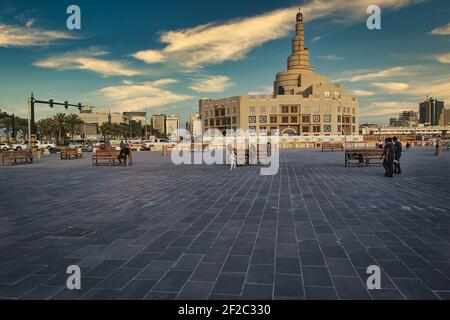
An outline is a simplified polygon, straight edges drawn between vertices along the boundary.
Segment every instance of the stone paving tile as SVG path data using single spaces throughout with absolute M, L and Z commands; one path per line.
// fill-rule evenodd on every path
M 158 282 L 155 280 L 134 280 L 128 284 L 126 288 L 121 291 L 117 298 L 121 300 L 142 300 L 150 291 L 156 284 Z
M 245 273 L 224 273 L 226 272 L 220 274 L 213 289 L 212 294 L 229 295 L 239 295 L 241 294 L 245 278 Z
M 393 279 L 394 283 L 406 298 L 410 300 L 434 300 L 439 298 L 419 279 Z
M 188 282 L 181 291 L 177 297 L 178 300 L 207 300 L 210 295 L 211 292 L 214 285 L 214 282 Z
M 275 283 L 274 296 L 281 298 L 303 298 L 305 295 L 301 276 L 297 275 L 275 274 Z
M 243 292 L 241 298 L 244 300 L 262 300 L 266 301 L 274 299 L 273 298 L 273 285 L 255 284 L 248 283 L 244 285 L 244 287 Z
M 213 299 L 312 299 L 450 299 L 450 232 L 449 198 L 450 180 L 442 178 L 450 175 L 450 152 L 439 158 L 431 156 L 432 149 L 418 149 L 404 154 L 404 175 L 387 180 L 380 168 L 346 168 L 342 166 L 342 153 L 327 153 L 297 150 L 282 150 L 280 174 L 272 177 L 260 176 L 258 167 L 245 167 L 232 174 L 225 166 L 176 166 L 156 153 L 136 153 L 134 166 L 127 168 L 92 168 L 88 157 L 82 160 L 66 162 L 53 155 L 32 165 L 0 168 L 2 179 L 0 186 L 0 299 Z M 65 288 L 67 277 L 66 270 L 69 265 L 80 265 L 82 272 L 82 291 L 71 291 Z M 368 277 L 366 270 L 371 264 L 382 268 L 382 290 L 369 290 L 364 286 Z M 25 186 L 32 196 L 23 198 L 21 192 Z

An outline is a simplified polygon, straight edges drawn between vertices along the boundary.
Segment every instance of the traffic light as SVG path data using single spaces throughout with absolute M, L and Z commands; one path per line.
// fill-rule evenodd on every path
M 82 106 L 81 102 L 80 104 L 79 102 L 78 107 L 79 111 L 81 112 L 83 107 Z
M 50 100 L 49 101 L 50 108 L 54 108 L 54 100 L 52 99 Z
M 69 109 L 69 105 L 68 101 L 65 101 L 64 104 L 65 109 L 68 110 Z

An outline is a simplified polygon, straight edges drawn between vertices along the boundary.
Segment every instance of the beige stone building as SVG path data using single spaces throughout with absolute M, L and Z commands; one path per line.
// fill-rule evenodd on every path
M 108 110 L 99 110 L 98 112 L 94 112 L 91 108 L 89 109 L 85 109 L 80 112 L 79 116 L 82 121 L 86 123 L 100 126 L 105 123 L 109 122 L 119 124 L 128 124 L 130 119 L 121 113 L 112 112 Z
M 180 117 L 175 115 L 168 115 L 166 118 L 166 135 L 170 138 L 175 131 L 179 129 L 180 129 Z
M 161 135 L 165 135 L 166 133 L 166 115 L 162 114 L 157 114 L 159 115 L 153 115 L 152 118 L 152 125 L 153 129 L 157 130 Z
M 292 54 L 288 60 L 288 70 L 277 74 L 274 84 L 274 93 L 270 96 L 241 96 L 215 100 L 205 98 L 199 101 L 204 130 L 215 128 L 224 133 L 228 130 L 240 129 L 258 134 L 262 132 L 274 135 L 277 131 L 280 135 L 301 136 L 326 136 L 359 135 L 359 102 L 356 97 L 346 94 L 343 86 L 331 83 L 323 76 L 316 74 L 309 62 L 309 51 L 305 46 L 303 13 L 297 14 L 296 35 L 292 43 Z

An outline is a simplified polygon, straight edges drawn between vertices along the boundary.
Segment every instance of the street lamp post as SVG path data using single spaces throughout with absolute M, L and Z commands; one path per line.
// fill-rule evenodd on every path
M 345 135 L 344 136 L 344 152 L 346 148 L 347 138 L 347 134 L 345 129 L 344 112 L 344 108 L 341 100 L 335 97 L 333 97 L 333 100 L 337 101 L 339 103 L 341 110 L 341 134 Z

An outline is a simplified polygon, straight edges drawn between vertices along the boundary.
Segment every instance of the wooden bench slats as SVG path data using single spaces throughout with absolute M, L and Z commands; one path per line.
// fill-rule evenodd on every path
M 2 162 L 3 166 L 8 165 L 10 166 L 15 165 L 32 163 L 33 161 L 33 156 L 31 152 L 27 151 L 7 151 L 2 153 Z
M 98 162 L 101 161 L 108 161 L 109 166 L 118 165 L 122 165 L 120 164 L 127 166 L 132 165 L 132 155 L 131 150 L 129 155 L 127 156 L 127 160 L 121 163 L 120 162 L 119 160 L 120 152 L 115 149 L 111 148 L 105 148 L 103 149 L 97 150 L 93 155 L 92 162 L 93 166 L 97 166 L 102 165 Z
M 382 149 L 347 149 L 345 152 L 345 164 L 347 168 L 353 165 L 366 167 L 373 166 L 381 166 L 384 164 L 380 159 L 385 151 Z M 363 162 L 360 162 L 359 156 L 362 155 Z M 376 162 L 370 160 L 372 160 L 379 160 Z M 353 157 L 354 154 L 357 157 Z
M 83 154 L 79 152 L 78 153 L 78 149 L 70 148 L 61 149 L 60 153 L 61 159 L 62 160 L 66 160 L 79 159 L 83 158 Z

